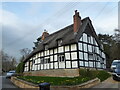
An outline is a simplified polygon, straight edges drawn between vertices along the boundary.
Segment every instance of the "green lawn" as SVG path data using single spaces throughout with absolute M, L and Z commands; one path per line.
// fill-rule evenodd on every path
M 102 81 L 106 79 L 111 76 L 110 74 L 105 71 L 92 70 L 86 69 L 80 69 L 80 75 L 81 76 L 72 78 L 66 77 L 50 77 L 36 76 L 19 76 L 18 78 L 26 81 L 31 82 L 35 84 L 44 83 L 42 82 L 47 82 L 51 84 L 52 85 L 75 85 L 83 83 L 97 77 Z

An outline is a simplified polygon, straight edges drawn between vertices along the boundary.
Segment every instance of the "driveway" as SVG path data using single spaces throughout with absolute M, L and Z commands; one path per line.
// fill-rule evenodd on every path
M 116 87 L 116 90 L 120 90 L 120 81 L 116 81 L 111 78 L 113 77 L 111 77 L 109 78 L 98 85 L 92 88 L 102 88 L 100 89 L 105 88 L 102 90 L 106 90 L 108 88 L 114 88 L 115 89 Z

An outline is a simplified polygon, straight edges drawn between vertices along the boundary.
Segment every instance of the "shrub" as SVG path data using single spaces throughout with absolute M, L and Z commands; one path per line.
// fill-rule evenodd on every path
M 98 78 L 102 81 L 106 80 L 107 78 L 111 76 L 108 72 L 103 70 L 99 70 L 87 69 L 80 69 L 80 74 L 81 76 L 85 76 L 88 77 L 93 78 L 97 77 Z
M 22 62 L 20 63 L 19 63 L 16 69 L 16 73 L 23 73 L 24 67 L 24 63 Z

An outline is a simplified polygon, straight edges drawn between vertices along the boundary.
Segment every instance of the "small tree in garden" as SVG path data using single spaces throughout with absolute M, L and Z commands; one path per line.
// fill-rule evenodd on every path
M 16 73 L 23 73 L 24 69 L 24 63 L 22 62 L 20 63 L 19 63 L 16 69 Z

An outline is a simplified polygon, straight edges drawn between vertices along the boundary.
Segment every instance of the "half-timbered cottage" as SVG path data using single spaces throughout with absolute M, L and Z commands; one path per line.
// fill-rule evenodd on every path
M 88 68 L 102 69 L 106 68 L 106 60 L 105 55 L 103 51 L 103 47 L 97 37 L 97 35 L 95 31 L 91 21 L 89 17 L 87 17 L 81 20 L 81 18 L 79 15 L 79 11 L 78 13 L 76 9 L 75 14 L 73 17 L 73 24 L 70 25 L 54 33 L 50 34 L 46 31 L 44 31 L 42 35 L 39 39 L 37 43 L 36 47 L 31 53 L 24 61 L 25 64 L 24 69 L 24 73 L 25 75 L 46 76 L 78 76 L 79 74 L 79 68 L 83 67 Z

